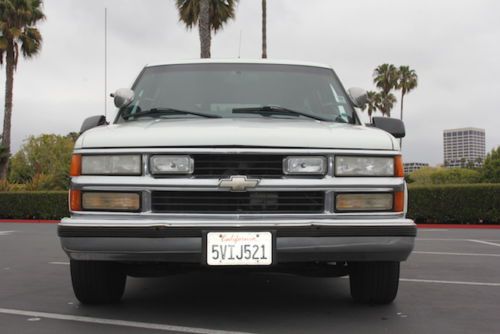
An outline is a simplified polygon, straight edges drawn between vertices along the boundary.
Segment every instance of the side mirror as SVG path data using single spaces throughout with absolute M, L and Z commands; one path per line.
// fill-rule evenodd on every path
M 355 106 L 359 108 L 363 108 L 368 101 L 368 96 L 367 91 L 361 88 L 355 87 L 353 87 L 348 89 L 348 94 L 351 101 Z
M 110 94 L 110 96 L 114 98 L 114 103 L 117 108 L 120 108 L 125 107 L 131 103 L 134 99 L 135 96 L 134 91 L 128 88 L 120 88 L 114 93 Z
M 403 121 L 399 120 L 400 119 L 381 117 L 373 117 L 373 126 L 377 128 L 381 129 L 389 133 L 395 137 L 396 138 L 401 138 L 405 137 L 405 127 Z
M 99 126 L 107 124 L 105 116 L 101 115 L 97 115 L 99 116 L 93 116 L 86 119 L 84 121 L 82 125 L 80 130 L 80 134 L 81 134 L 90 129 Z

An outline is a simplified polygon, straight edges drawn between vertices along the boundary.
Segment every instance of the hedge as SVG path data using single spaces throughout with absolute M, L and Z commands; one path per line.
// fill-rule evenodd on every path
M 500 223 L 500 184 L 466 184 L 462 185 L 427 185 L 423 186 L 409 185 L 409 208 L 408 217 L 414 219 L 419 223 Z M 29 219 L 59 219 L 68 215 L 67 191 L 55 191 L 53 192 L 0 192 L 0 218 Z
M 0 218 L 11 219 L 59 219 L 69 215 L 68 208 L 68 191 L 37 191 L 35 192 L 0 192 Z
M 414 219 L 419 223 L 500 223 L 500 184 L 463 184 L 461 185 L 441 185 L 409 186 L 409 206 L 408 217 Z

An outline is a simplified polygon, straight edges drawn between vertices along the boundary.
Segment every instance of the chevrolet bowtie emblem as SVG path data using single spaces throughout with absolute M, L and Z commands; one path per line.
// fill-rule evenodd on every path
M 254 188 L 258 185 L 259 181 L 258 179 L 249 179 L 248 180 L 246 176 L 242 176 L 236 175 L 238 176 L 232 176 L 228 179 L 221 179 L 219 183 L 219 187 L 222 188 L 228 188 L 232 191 L 237 192 L 241 192 L 245 191 L 249 188 Z

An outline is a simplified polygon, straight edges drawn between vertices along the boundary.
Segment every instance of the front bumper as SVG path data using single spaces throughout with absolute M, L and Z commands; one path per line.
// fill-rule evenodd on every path
M 294 220 L 230 221 L 198 221 L 194 222 L 169 220 L 164 222 L 143 220 L 135 224 L 129 220 L 112 220 L 89 218 L 64 218 L 57 228 L 63 249 L 71 259 L 82 260 L 116 261 L 127 262 L 164 262 L 203 263 L 203 237 L 206 232 L 213 231 L 272 231 L 276 238 L 276 263 L 330 261 L 405 261 L 412 251 L 416 234 L 416 226 L 411 220 L 402 218 L 384 219 L 350 219 Z

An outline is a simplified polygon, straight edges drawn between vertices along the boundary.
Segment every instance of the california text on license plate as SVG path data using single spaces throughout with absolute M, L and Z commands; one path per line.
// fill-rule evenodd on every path
M 272 265 L 273 243 L 272 232 L 209 232 L 207 235 L 207 265 Z

